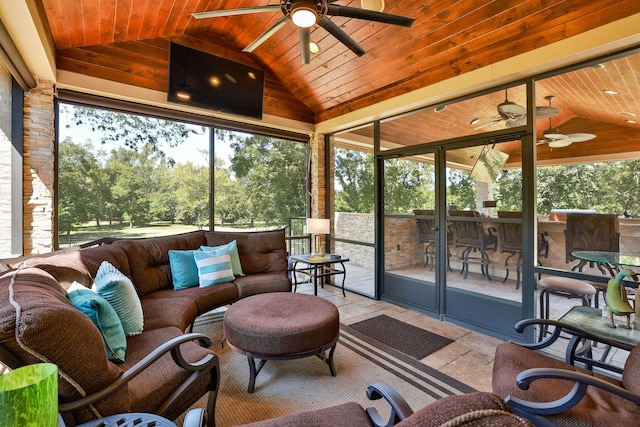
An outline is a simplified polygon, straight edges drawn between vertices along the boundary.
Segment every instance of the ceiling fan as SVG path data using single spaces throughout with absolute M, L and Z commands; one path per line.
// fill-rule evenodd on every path
M 197 19 L 279 11 L 284 15 L 273 25 L 242 50 L 246 52 L 251 52 L 291 21 L 299 28 L 301 48 L 302 63 L 307 65 L 310 61 L 310 28 L 317 23 L 357 55 L 362 56 L 367 52 L 337 25 L 330 20 L 327 16 L 338 16 L 366 20 L 388 24 L 411 27 L 415 19 L 371 10 L 335 5 L 336 0 L 280 0 L 279 4 L 193 13 L 191 15 Z
M 585 142 L 593 139 L 597 136 L 587 133 L 574 133 L 566 135 L 560 133 L 559 128 L 552 128 L 551 119 L 549 116 L 549 128 L 543 131 L 544 139 L 538 140 L 537 145 L 546 143 L 551 148 L 559 148 L 568 146 L 575 142 Z M 554 97 L 550 95 L 544 98 L 549 102 L 550 107 Z
M 506 128 L 512 128 L 526 124 L 526 108 L 508 100 L 508 89 L 505 89 L 505 101 L 497 105 L 498 116 L 489 117 L 487 121 L 474 127 L 474 130 L 478 130 L 503 122 Z M 562 110 L 558 108 L 550 106 L 536 106 L 536 119 L 548 118 L 559 114 Z M 475 119 L 470 123 L 473 125 L 477 124 L 480 119 Z

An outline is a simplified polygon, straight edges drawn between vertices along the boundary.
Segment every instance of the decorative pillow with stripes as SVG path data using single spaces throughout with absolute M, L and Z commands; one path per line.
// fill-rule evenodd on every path
M 234 280 L 234 276 L 231 261 L 229 254 L 221 254 L 221 255 L 204 251 L 194 251 L 194 258 L 198 269 L 199 285 L 201 287 L 205 287 L 221 283 L 230 282 Z

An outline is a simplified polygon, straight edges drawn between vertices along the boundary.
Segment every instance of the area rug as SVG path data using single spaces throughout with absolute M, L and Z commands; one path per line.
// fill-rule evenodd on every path
M 337 376 L 331 376 L 328 366 L 317 357 L 293 360 L 268 361 L 257 377 L 254 394 L 247 393 L 249 369 L 246 357 L 221 344 L 222 340 L 222 313 L 214 313 L 199 317 L 194 326 L 194 331 L 210 335 L 214 342 L 212 348 L 220 358 L 221 379 L 215 416 L 217 427 L 234 426 L 294 413 L 329 407 L 354 400 L 364 407 L 376 407 L 383 414 L 388 414 L 390 408 L 382 401 L 369 401 L 365 392 L 368 385 L 380 381 L 391 385 L 403 396 L 415 411 L 442 397 L 470 392 L 474 389 L 392 349 L 381 350 L 377 342 L 345 325 L 341 325 L 340 337 L 334 356 L 334 360 Z M 203 398 L 195 406 L 203 407 L 207 401 Z
M 380 315 L 375 317 L 350 325 L 351 328 L 364 334 L 390 347 L 419 360 L 455 341 L 450 339 L 410 324 L 398 320 L 386 315 Z

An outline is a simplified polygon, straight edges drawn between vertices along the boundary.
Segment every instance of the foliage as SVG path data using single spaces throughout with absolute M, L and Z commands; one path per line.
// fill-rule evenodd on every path
M 335 210 L 339 212 L 349 212 L 374 213 L 374 163 L 372 154 L 351 150 L 336 148 L 334 157 L 336 189 L 335 194 Z
M 179 146 L 193 134 L 200 134 L 204 133 L 204 127 L 197 128 L 180 122 L 153 117 L 148 117 L 112 110 L 80 106 L 72 106 L 64 105 L 62 108 L 64 113 L 71 113 L 73 121 L 65 126 L 69 127 L 73 125 L 78 126 L 87 125 L 103 145 L 109 142 L 115 142 L 136 151 L 145 145 L 153 151 L 162 153 L 163 144 L 173 147 Z M 174 163 L 170 158 L 168 163 Z
M 307 211 L 306 170 L 307 145 L 269 137 L 216 130 L 216 141 L 223 140 L 228 142 L 234 153 L 231 159 L 231 169 L 236 180 L 243 190 L 240 194 L 234 194 L 243 210 L 238 214 L 252 223 L 257 220 L 268 225 L 278 225 L 287 224 L 290 218 L 295 217 L 306 216 Z

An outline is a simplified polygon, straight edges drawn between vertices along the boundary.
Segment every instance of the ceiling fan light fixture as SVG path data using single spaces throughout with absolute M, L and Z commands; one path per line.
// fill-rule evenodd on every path
M 320 53 L 321 49 L 319 45 L 314 41 L 310 41 L 309 44 L 309 50 L 311 54 L 316 54 Z
M 385 4 L 384 0 L 361 0 L 361 8 L 367 10 L 375 11 L 379 12 L 383 12 L 384 8 L 385 8 Z
M 316 24 L 318 18 L 318 14 L 315 2 L 306 0 L 300 0 L 291 5 L 291 12 L 290 17 L 292 21 L 297 27 L 302 28 L 308 28 Z

